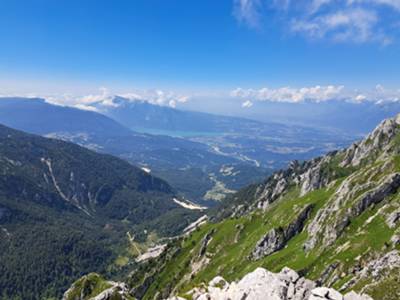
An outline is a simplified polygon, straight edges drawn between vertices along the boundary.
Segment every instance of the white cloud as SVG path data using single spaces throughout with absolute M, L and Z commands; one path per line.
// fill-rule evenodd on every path
M 99 112 L 99 110 L 95 107 L 89 105 L 81 104 L 77 104 L 73 106 L 73 107 L 83 110 L 91 111 L 95 112 Z
M 357 3 L 362 4 L 369 4 L 382 5 L 387 6 L 393 8 L 397 10 L 400 10 L 400 0 L 347 0 L 347 1 L 349 5 Z
M 285 87 L 274 89 L 266 88 L 262 88 L 258 90 L 248 89 L 246 90 L 239 88 L 231 92 L 231 96 L 235 97 L 246 98 L 250 98 L 256 100 L 263 101 L 286 102 L 290 102 L 295 103 L 302 102 L 306 100 L 311 100 L 316 102 L 320 102 L 335 98 L 339 96 L 344 86 L 330 86 L 320 86 L 297 88 Z
M 186 95 L 182 95 L 174 92 L 169 91 L 155 90 L 145 90 L 139 91 L 139 90 L 132 93 L 128 93 L 118 94 L 122 97 L 130 100 L 131 101 L 145 101 L 153 104 L 165 106 L 176 107 L 178 103 L 186 103 L 190 97 Z
M 260 25 L 261 11 L 260 13 L 261 5 L 261 0 L 234 0 L 234 6 L 233 13 L 236 18 L 239 22 L 244 23 L 250 27 L 254 28 L 258 28 Z
M 176 100 L 170 100 L 169 102 L 169 106 L 173 108 L 176 108 Z
M 287 102 L 288 103 L 301 103 L 307 101 L 309 101 L 317 103 L 334 100 L 345 101 L 360 103 L 366 101 L 371 101 L 377 103 L 399 101 L 400 97 L 400 90 L 385 89 L 382 85 L 377 85 L 374 89 L 361 92 L 358 90 L 347 89 L 343 86 L 333 86 L 335 85 L 322 86 L 304 87 L 300 88 L 284 87 L 274 89 L 265 87 L 260 89 L 246 89 L 238 88 L 230 92 L 230 96 L 235 98 L 246 99 L 246 101 L 242 103 L 242 107 L 251 107 L 253 101 Z M 248 102 L 250 106 L 244 104 Z
M 279 15 L 279 19 L 284 27 L 292 33 L 299 34 L 312 39 L 324 39 L 336 42 L 341 42 L 364 43 L 371 42 L 378 43 L 385 46 L 393 42 L 393 28 L 395 24 L 393 19 L 389 19 L 382 9 L 384 7 L 391 10 L 396 16 L 397 21 L 400 13 L 400 0 L 314 0 L 310 1 L 302 0 L 273 0 L 268 7 Z M 241 21 L 245 21 L 250 27 L 254 27 L 254 22 L 258 24 L 262 14 L 262 3 L 267 3 L 267 0 L 260 1 L 242 0 L 234 0 L 235 11 L 242 12 L 238 15 L 234 15 Z
M 355 99 L 356 102 L 362 102 L 366 100 L 368 98 L 364 95 L 360 94 L 356 96 Z
M 37 98 L 42 98 L 46 100 L 46 102 L 57 105 L 74 107 L 80 109 L 100 112 L 113 107 L 117 107 L 123 104 L 123 102 L 115 101 L 117 96 L 124 98 L 128 102 L 140 101 L 163 106 L 169 106 L 175 108 L 180 103 L 186 103 L 190 98 L 189 96 L 170 91 L 157 90 L 133 90 L 132 92 L 116 93 L 113 92 L 107 88 L 101 87 L 97 93 L 92 93 L 85 95 L 77 95 L 66 93 L 49 94 L 25 93 L 17 93 L 13 94 L 0 92 L 0 97 L 14 97 Z
M 81 96 L 74 96 L 68 95 L 68 97 L 62 97 L 59 95 L 45 96 L 44 98 L 49 102 L 57 104 L 66 105 L 88 110 L 97 111 L 105 110 L 109 108 L 120 106 L 124 102 L 119 102 L 115 100 L 116 95 L 123 98 L 129 102 L 137 101 L 148 102 L 152 104 L 164 106 L 176 107 L 178 103 L 184 103 L 189 100 L 189 96 L 185 95 L 181 95 L 174 92 L 158 90 L 137 90 L 127 93 L 112 93 L 108 88 L 100 88 L 98 93 Z
M 311 7 L 310 5 L 311 11 L 311 13 L 315 13 L 316 12 L 322 7 L 326 5 L 331 3 L 333 1 L 331 0 L 314 0 L 312 1 L 311 2 Z
M 247 100 L 243 102 L 242 105 L 243 108 L 249 108 L 253 106 L 253 102 L 249 101 L 251 100 Z
M 354 9 L 348 9 L 307 19 L 294 20 L 291 24 L 291 30 L 296 33 L 300 33 L 312 38 L 326 38 L 338 42 L 349 42 L 362 43 L 374 41 L 381 43 L 385 45 L 390 43 L 390 37 L 386 36 L 382 30 L 377 28 L 377 25 L 379 20 L 376 11 L 359 8 Z

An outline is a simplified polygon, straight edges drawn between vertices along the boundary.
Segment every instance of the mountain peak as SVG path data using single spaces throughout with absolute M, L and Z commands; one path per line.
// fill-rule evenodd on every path
M 395 122 L 400 125 L 400 113 L 398 114 L 397 114 L 395 118 Z
M 395 117 L 384 120 L 364 139 L 360 141 L 355 143 L 349 148 L 345 152 L 345 158 L 343 162 L 342 161 L 342 166 L 357 166 L 364 162 L 368 161 L 368 158 L 372 159 L 376 158 L 377 155 L 386 154 L 393 151 L 393 146 L 396 146 L 394 140 L 400 133 L 400 113 Z

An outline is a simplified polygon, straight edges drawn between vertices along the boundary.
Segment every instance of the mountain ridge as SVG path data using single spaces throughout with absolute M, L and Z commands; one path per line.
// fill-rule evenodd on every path
M 375 299 L 397 300 L 399 296 L 400 246 L 400 181 L 400 118 L 399 116 L 382 122 L 370 135 L 346 149 L 332 152 L 325 156 L 304 162 L 293 162 L 288 169 L 276 172 L 260 185 L 253 185 L 242 190 L 225 201 L 225 206 L 214 211 L 211 222 L 203 223 L 197 230 L 178 240 L 171 241 L 165 251 L 158 257 L 145 263 L 129 276 L 126 281 L 130 288 L 130 294 L 138 299 L 165 299 L 176 296 L 188 299 L 199 299 L 207 293 L 208 283 L 216 276 L 222 276 L 230 281 L 235 281 L 261 267 L 277 273 L 287 266 L 321 286 L 335 289 L 344 294 L 353 291 L 368 295 Z M 199 296 L 190 292 L 197 288 L 203 291 Z M 351 293 L 352 299 L 359 299 L 355 293 Z

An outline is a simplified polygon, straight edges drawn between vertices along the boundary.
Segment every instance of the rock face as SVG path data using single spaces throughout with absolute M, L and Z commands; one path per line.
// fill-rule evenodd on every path
M 319 287 L 312 290 L 311 295 L 309 298 L 309 300 L 332 299 L 330 300 L 343 300 L 343 296 L 338 292 L 335 290 L 328 288 L 323 287 Z
M 261 258 L 269 255 L 283 248 L 287 242 L 287 238 L 285 237 L 285 233 L 284 229 L 280 228 L 270 230 L 267 234 L 258 241 L 255 248 L 252 253 L 251 258 L 257 260 Z
M 400 132 L 400 114 L 395 118 L 385 120 L 365 139 L 357 143 L 354 143 L 349 149 L 345 151 L 345 158 L 343 162 L 342 161 L 342 166 L 357 166 L 361 164 L 364 160 L 372 156 L 378 152 L 386 152 L 389 145 L 393 137 Z
M 222 277 L 217 277 L 211 281 L 206 288 L 199 289 L 195 289 L 188 293 L 195 300 L 373 300 L 368 295 L 360 295 L 352 292 L 343 296 L 342 294 L 332 289 L 320 287 L 316 287 L 315 283 L 300 276 L 294 271 L 288 268 L 284 268 L 280 273 L 272 273 L 262 268 L 258 268 L 253 272 L 246 275 L 238 282 L 227 283 Z M 184 298 L 174 297 L 168 300 L 178 300 Z
M 332 152 L 323 157 L 316 158 L 306 162 L 300 163 L 296 161 L 291 162 L 288 169 L 276 172 L 273 176 L 269 177 L 266 182 L 259 187 L 255 197 L 257 199 L 255 207 L 265 209 L 285 193 L 291 186 L 295 185 L 300 186 L 302 196 L 311 191 L 325 186 L 330 183 L 335 176 L 335 174 L 330 174 L 324 171 L 324 166 L 330 162 L 337 152 Z
M 377 258 L 371 261 L 365 266 L 356 272 L 351 280 L 342 286 L 339 290 L 344 290 L 348 289 L 352 287 L 360 280 L 366 278 L 372 278 L 373 282 L 377 282 L 389 274 L 394 270 L 400 270 L 400 255 L 397 250 L 393 250 L 380 257 Z
M 212 231 L 206 234 L 201 242 L 201 245 L 198 256 L 200 258 L 205 255 L 207 248 L 207 247 L 209 243 L 212 238 L 214 231 Z
M 308 250 L 314 248 L 318 241 L 322 241 L 323 246 L 331 245 L 343 232 L 345 228 L 349 225 L 352 219 L 358 216 L 371 206 L 380 202 L 390 195 L 396 193 L 400 186 L 400 173 L 395 173 L 386 176 L 376 187 L 371 189 L 360 196 L 347 210 L 343 211 L 343 207 L 346 203 L 349 207 L 348 201 L 349 192 L 347 186 L 350 181 L 344 182 L 328 205 L 319 211 L 317 215 L 308 227 L 309 239 L 305 244 L 305 249 Z M 395 215 L 393 221 L 397 221 Z M 370 187 L 366 184 L 364 188 Z
M 376 279 L 377 279 L 384 274 L 382 273 L 392 270 L 396 268 L 400 268 L 400 256 L 398 251 L 396 250 L 392 250 L 394 251 L 389 252 L 380 258 L 379 258 L 368 263 L 368 265 L 360 272 L 361 276 L 367 276 L 367 273 L 371 273 L 372 277 Z
M 363 162 L 367 162 L 367 158 L 373 160 L 379 155 L 383 158 L 394 151 L 398 153 L 399 149 L 393 149 L 393 138 L 400 133 L 400 113 L 396 118 L 388 119 L 382 122 L 368 137 L 361 141 L 355 143 L 345 150 L 331 152 L 324 156 L 300 163 L 296 161 L 291 162 L 287 169 L 276 172 L 273 176 L 269 177 L 263 184 L 258 187 L 255 197 L 256 201 L 250 208 L 258 208 L 265 209 L 289 190 L 290 187 L 294 185 L 300 187 L 300 196 L 304 196 L 309 192 L 325 187 L 338 177 L 337 170 L 327 170 L 332 162 L 339 163 L 340 168 L 349 169 L 360 166 Z
M 270 230 L 266 235 L 259 240 L 256 246 L 251 255 L 252 259 L 256 260 L 271 254 L 283 248 L 287 243 L 290 239 L 302 231 L 304 227 L 305 223 L 309 216 L 313 208 L 313 205 L 307 205 L 301 212 L 293 222 L 289 224 L 286 228 L 279 228 Z
M 400 220 L 400 208 L 392 213 L 386 218 L 386 222 L 389 227 L 394 229 Z

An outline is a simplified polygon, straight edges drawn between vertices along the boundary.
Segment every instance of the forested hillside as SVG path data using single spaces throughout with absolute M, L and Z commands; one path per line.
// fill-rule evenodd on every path
M 175 234 L 192 220 L 197 214 L 183 208 L 173 201 L 176 193 L 167 183 L 122 160 L 108 155 L 98 154 L 76 145 L 58 140 L 48 139 L 0 126 L 0 261 L 0 289 L 3 299 L 42 299 L 48 297 L 59 297 L 61 292 L 77 277 L 91 271 L 99 271 L 112 274 L 115 259 L 128 247 L 127 231 L 131 231 L 133 237 L 137 231 L 139 238 L 145 238 L 144 230 L 160 235 Z

